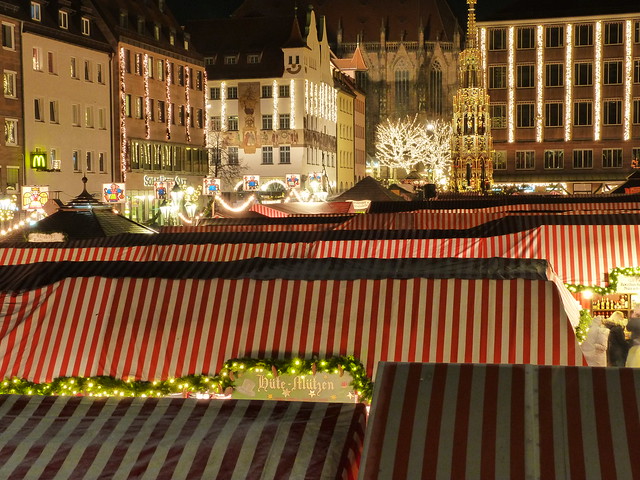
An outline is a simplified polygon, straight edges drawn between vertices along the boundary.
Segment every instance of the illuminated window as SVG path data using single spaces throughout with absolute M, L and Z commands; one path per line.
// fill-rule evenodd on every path
M 530 88 L 535 86 L 535 65 L 517 65 L 517 88 Z
M 620 148 L 608 148 L 602 150 L 602 168 L 622 168 L 623 162 L 623 150 Z
M 128 14 L 127 10 L 121 9 L 119 15 L 119 26 L 123 28 L 128 28 Z
M 157 24 L 154 24 L 153 33 L 154 39 L 156 40 L 160 40 L 160 33 L 161 29 L 159 24 L 155 23 Z
M 41 21 L 41 7 L 40 3 L 32 1 L 30 4 L 30 9 L 31 19 L 37 21 Z
M 210 117 L 210 129 L 213 131 L 220 131 L 221 129 L 221 117 L 219 116 L 214 116 Z
M 622 65 L 622 61 L 605 61 L 604 64 L 604 85 L 620 84 L 622 83 L 623 69 Z
M 271 146 L 263 146 L 262 149 L 262 163 L 265 164 L 273 164 L 273 147 Z
M 574 27 L 574 46 L 589 46 L 593 45 L 593 24 L 579 24 Z
M 73 170 L 76 172 L 80 171 L 80 152 L 77 150 L 73 150 L 72 153 L 72 162 Z
M 506 74 L 506 65 L 497 65 L 493 66 L 489 66 L 489 88 L 496 89 L 501 89 L 507 87 Z
M 593 168 L 593 150 L 573 150 L 573 168 L 578 169 L 588 169 Z
M 516 106 L 517 122 L 516 124 L 518 128 L 530 128 L 535 126 L 534 117 L 535 113 L 535 104 L 531 103 L 521 103 Z
M 97 66 L 97 82 L 101 84 L 104 84 L 104 73 L 103 64 L 99 63 L 95 66 Z
M 270 85 L 265 85 L 261 86 L 261 97 L 264 98 L 271 98 L 272 96 L 272 86 Z
M 85 109 L 85 126 L 88 128 L 94 128 L 94 111 L 92 106 L 87 106 Z
M 218 87 L 211 87 L 210 90 L 210 99 L 213 100 L 219 100 L 220 98 L 220 88 Z
M 237 131 L 238 129 L 238 116 L 229 116 L 228 119 L 227 125 L 227 129 L 230 131 Z
M 545 46 L 549 48 L 562 47 L 564 46 L 564 26 L 547 26 L 545 33 Z
M 83 35 L 89 36 L 91 32 L 91 23 L 89 18 L 83 17 L 81 19 L 81 30 Z
M 157 117 L 159 122 L 164 123 L 166 119 L 165 111 L 165 102 L 160 100 L 158 100 L 157 105 L 158 109 L 158 113 Z
M 559 127 L 563 126 L 563 121 L 564 115 L 563 108 L 563 104 L 559 102 L 551 102 L 545 104 L 545 127 Z
M 588 126 L 592 125 L 592 103 L 589 101 L 575 101 L 574 104 L 574 120 L 573 122 L 575 126 Z
M 545 86 L 550 87 L 554 87 L 563 86 L 564 82 L 563 77 L 563 64 L 559 63 L 554 63 L 552 64 L 547 64 L 545 74 Z
M 517 29 L 517 41 L 516 45 L 518 49 L 531 49 L 535 48 L 535 42 L 534 27 L 522 27 Z
M 544 169 L 564 169 L 564 150 L 545 150 L 544 155 Z
M 518 170 L 531 170 L 535 168 L 535 151 L 515 151 L 515 168 Z
M 507 127 L 507 104 L 490 104 L 491 127 L 494 129 L 501 129 Z
M 169 35 L 169 39 L 170 45 L 175 45 L 175 40 L 176 32 L 173 30 L 171 30 Z
M 494 151 L 492 155 L 493 170 L 507 170 L 507 151 Z
M 496 50 L 506 50 L 506 30 L 502 28 L 496 29 L 489 29 L 489 50 L 495 51 Z
M 247 57 L 247 63 L 250 64 L 258 64 L 260 61 L 260 56 L 256 54 L 248 54 Z
M 68 12 L 59 9 L 58 14 L 58 23 L 60 28 L 64 29 L 68 29 Z
M 126 94 L 125 99 L 125 113 L 126 117 L 131 118 L 132 116 L 132 109 L 131 104 L 132 106 L 131 98 L 131 94 Z
M 279 117 L 279 129 L 283 130 L 287 130 L 290 129 L 290 115 L 288 114 L 280 114 Z
M 7 166 L 7 170 L 6 172 L 7 176 L 6 183 L 6 190 L 17 190 L 19 182 L 19 167 Z
M 71 57 L 70 62 L 70 74 L 71 78 L 77 79 L 78 77 L 77 64 L 77 60 L 75 57 Z
M 603 121 L 604 125 L 618 125 L 622 123 L 622 100 L 605 100 L 603 104 Z
M 142 54 L 140 53 L 135 53 L 134 60 L 134 73 L 138 75 L 142 75 Z
M 2 44 L 3 48 L 10 50 L 15 50 L 14 35 L 15 29 L 14 24 L 2 23 Z
M 238 148 L 239 147 L 231 146 L 227 149 L 228 163 L 231 165 L 236 165 L 239 163 Z
M 592 63 L 588 62 L 583 62 L 579 63 L 575 63 L 575 67 L 574 84 L 577 86 L 591 86 L 593 82 L 592 81 L 592 72 L 593 68 Z
M 623 22 L 613 22 L 611 23 L 606 23 L 605 26 L 604 45 L 623 44 Z
M 273 116 L 271 115 L 262 115 L 262 129 L 265 130 L 272 130 L 273 128 Z
M 225 65 L 229 65 L 236 64 L 237 62 L 237 56 L 234 55 L 224 56 L 224 63 Z
M 279 151 L 279 162 L 282 164 L 287 164 L 291 163 L 290 152 L 290 146 L 280 146 Z
M 86 171 L 89 172 L 93 172 L 94 167 L 93 160 L 93 152 L 89 151 L 87 151 L 85 155 L 86 163 Z
M 141 96 L 137 96 L 135 100 L 135 110 L 134 114 L 135 118 L 140 119 L 144 118 L 143 117 L 143 99 Z
M 237 99 L 238 97 L 238 88 L 236 87 L 228 87 L 227 90 L 227 98 L 230 99 Z
M 43 61 L 42 52 L 41 48 L 37 47 L 33 47 L 32 50 L 32 62 L 33 70 L 40 71 L 42 71 L 43 67 Z
M 185 107 L 184 105 L 180 105 L 178 111 L 178 117 L 179 125 L 184 126 L 185 124 Z
M 4 96 L 8 98 L 16 98 L 17 94 L 17 89 L 16 91 L 17 83 L 17 72 L 4 70 L 3 73 L 3 88 Z

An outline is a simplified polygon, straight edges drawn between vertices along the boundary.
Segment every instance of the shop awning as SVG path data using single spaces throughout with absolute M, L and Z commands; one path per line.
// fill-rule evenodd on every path
M 59 397 L 3 395 L 0 399 L 0 478 L 37 478 L 41 480 L 59 478 L 145 478 L 183 480 L 224 478 L 260 479 L 265 478 L 354 479 L 357 474 L 364 433 L 365 407 L 361 404 L 327 404 L 323 403 L 188 399 Z
M 217 373 L 227 359 L 241 357 L 276 358 L 317 355 L 353 355 L 360 359 L 371 376 L 378 361 L 525 363 L 557 365 L 581 365 L 585 364 L 572 327 L 580 319 L 576 303 L 543 261 L 502 259 L 310 260 L 255 260 L 247 262 L 196 263 L 78 262 L 2 267 L 2 273 L 25 291 L 4 293 L 0 298 L 0 311 L 4 312 L 0 328 L 0 377 L 17 376 L 41 383 L 62 376 L 110 375 L 118 378 L 163 379 L 195 373 Z
M 552 479 L 581 478 L 640 478 L 640 465 L 635 439 L 640 438 L 640 370 L 618 368 L 556 367 L 525 365 L 477 365 L 382 363 L 379 368 L 367 430 L 359 480 L 380 479 L 389 480 L 415 478 L 535 478 Z

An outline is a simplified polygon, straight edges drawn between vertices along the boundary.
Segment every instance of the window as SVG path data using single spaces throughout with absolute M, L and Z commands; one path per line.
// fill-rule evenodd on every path
M 491 104 L 490 107 L 491 123 L 491 127 L 495 129 L 503 128 L 507 128 L 507 123 L 506 119 L 507 113 L 507 106 L 504 104 Z
M 288 114 L 280 114 L 279 117 L 279 129 L 284 130 L 288 130 L 290 127 L 290 115 Z
M 98 111 L 98 128 L 102 130 L 106 130 L 106 109 L 104 108 L 99 108 Z
M 634 42 L 636 43 L 640 43 L 640 21 L 636 21 L 635 23 L 634 30 Z
M 279 97 L 289 97 L 289 85 L 280 85 L 279 88 Z
M 68 29 L 68 12 L 59 9 L 58 14 L 58 23 L 60 28 L 64 29 Z
M 250 64 L 258 64 L 260 61 L 260 56 L 256 54 L 248 54 L 247 57 L 247 63 Z
M 261 97 L 264 98 L 271 98 L 272 96 L 272 86 L 270 85 L 263 85 L 261 88 Z
M 273 164 L 273 147 L 271 146 L 263 146 L 262 149 L 262 163 L 265 164 Z
M 203 72 L 198 70 L 196 73 L 196 88 L 198 91 L 202 91 L 203 87 Z
M 224 57 L 224 63 L 225 65 L 229 65 L 236 64 L 237 62 L 237 56 L 233 55 L 229 55 Z
M 620 125 L 622 122 L 622 100 L 605 100 L 603 104 L 603 121 L 604 125 Z
M 135 118 L 140 119 L 142 119 L 144 110 L 143 109 L 143 98 L 139 96 L 135 98 L 135 110 L 134 114 Z
M 238 116 L 229 116 L 228 119 L 227 125 L 227 129 L 230 131 L 237 131 L 238 129 Z
M 157 60 L 156 67 L 156 78 L 160 81 L 164 81 L 164 69 L 165 65 L 163 60 Z
M 491 29 L 489 32 L 489 50 L 504 50 L 506 47 L 506 29 Z
M 98 83 L 103 84 L 104 84 L 104 69 L 103 64 L 99 63 L 96 66 L 96 78 Z
M 99 171 L 100 173 L 104 173 L 106 172 L 105 153 L 101 151 L 98 155 L 98 165 Z
M 604 44 L 606 45 L 619 44 L 623 43 L 623 26 L 622 22 L 613 22 L 611 23 L 606 23 L 604 27 Z
M 219 116 L 214 116 L 210 117 L 210 129 L 213 131 L 220 131 L 221 129 L 221 117 Z
M 171 45 L 175 45 L 175 38 L 176 34 L 175 30 L 171 30 L 169 34 L 169 41 Z
M 640 59 L 636 59 L 635 61 L 634 59 L 633 70 L 633 82 L 636 83 L 640 83 Z
M 574 41 L 575 46 L 591 46 L 593 43 L 593 24 L 581 24 L 574 27 L 575 34 Z
M 506 65 L 498 65 L 496 66 L 489 66 L 489 88 L 498 89 L 507 87 L 506 76 Z
M 604 61 L 604 85 L 621 84 L 622 82 L 622 61 Z
M 206 66 L 213 65 L 215 64 L 215 57 L 204 57 L 204 62 Z
M 573 150 L 573 168 L 578 169 L 593 168 L 593 150 Z
M 86 162 L 86 171 L 89 172 L 93 172 L 94 165 L 93 164 L 93 152 L 89 151 L 87 151 L 85 156 Z
M 41 21 L 41 7 L 40 3 L 33 1 L 30 4 L 30 9 L 31 19 L 37 21 Z
M 194 107 L 190 107 L 189 113 L 189 117 L 190 127 L 195 127 L 195 122 Z
M 545 127 L 559 127 L 563 126 L 563 104 L 559 102 L 553 103 L 545 103 Z
M 592 103 L 585 101 L 578 101 L 574 103 L 574 122 L 573 122 L 575 126 L 590 126 L 592 123 Z
M 530 49 L 535 48 L 535 44 L 534 27 L 522 27 L 517 29 L 517 42 L 516 44 L 518 49 Z
M 37 121 L 43 122 L 44 120 L 44 114 L 43 110 L 44 100 L 41 98 L 34 98 L 34 119 Z
M 534 87 L 535 83 L 535 69 L 534 65 L 517 65 L 517 87 L 522 88 L 527 88 Z
M 518 104 L 516 108 L 517 118 L 517 127 L 521 128 L 525 128 L 534 127 L 534 117 L 535 105 L 532 103 L 524 103 L 522 104 Z
M 161 29 L 160 25 L 156 23 L 154 26 L 153 33 L 155 41 L 156 40 L 160 40 L 160 31 Z
M 55 57 L 53 52 L 48 52 L 47 57 L 47 61 L 48 73 L 52 74 L 56 74 L 57 72 Z
M 2 23 L 2 44 L 3 48 L 10 50 L 15 50 L 14 33 L 14 24 Z
M 515 168 L 518 170 L 529 170 L 535 168 L 535 151 L 515 151 Z
M 507 151 L 494 151 L 492 156 L 493 170 L 507 170 Z
M 165 102 L 160 100 L 159 99 L 157 103 L 158 111 L 157 117 L 159 122 L 163 123 L 166 121 L 165 108 Z
M 135 53 L 134 58 L 134 73 L 138 75 L 142 75 L 142 54 L 140 53 Z
M 140 16 L 138 16 L 137 21 L 137 32 L 142 35 L 145 34 L 145 21 L 144 17 Z
M 93 107 L 88 105 L 85 109 L 85 126 L 88 128 L 94 128 L 94 114 Z
M 85 81 L 93 81 L 92 74 L 91 62 L 85 59 L 84 64 L 84 77 Z
M 633 105 L 632 120 L 633 124 L 640 124 L 640 98 L 636 99 L 633 99 Z
M 4 96 L 8 98 L 17 98 L 17 92 L 16 88 L 17 84 L 17 73 L 12 71 L 5 70 L 3 73 L 3 86 Z
M 197 109 L 196 116 L 196 127 L 199 128 L 203 128 L 203 110 L 201 109 Z
M 49 119 L 51 123 L 59 123 L 58 105 L 58 101 L 53 100 L 49 102 Z
M 73 104 L 72 107 L 72 125 L 75 126 L 80 126 L 81 119 L 80 115 L 80 105 L 78 104 Z
M 273 128 L 273 116 L 271 115 L 262 115 L 262 130 L 272 130 Z
M 14 146 L 18 145 L 18 119 L 13 119 L 5 118 L 4 128 L 5 140 L 5 145 L 10 146 Z
M 80 170 L 80 152 L 77 150 L 73 150 L 72 153 L 72 163 L 74 172 L 79 172 Z
M 575 63 L 575 75 L 574 82 L 576 86 L 592 86 L 592 63 L 588 62 L 582 63 Z
M 127 73 L 131 73 L 131 53 L 129 49 L 125 49 L 124 52 L 124 64 L 125 72 Z
M 91 32 L 91 23 L 89 18 L 83 17 L 81 19 L 81 31 L 83 35 L 89 36 Z
M 623 150 L 620 148 L 609 148 L 607 149 L 603 149 L 602 158 L 602 164 L 603 168 L 622 168 L 623 162 Z
M 239 163 L 238 148 L 239 147 L 230 146 L 232 147 L 228 147 L 227 153 L 228 157 L 228 163 L 231 165 L 236 165 Z
M 546 64 L 545 81 L 545 85 L 548 87 L 552 87 L 563 86 L 563 64 Z
M 149 56 L 147 56 L 147 71 L 149 78 L 154 78 L 154 73 L 153 68 L 154 66 L 153 57 Z
M 128 14 L 127 10 L 123 9 L 120 10 L 119 19 L 119 26 L 123 28 L 128 28 Z
M 395 70 L 395 99 L 396 103 L 406 105 L 409 99 L 409 74 L 408 70 Z
M 71 78 L 73 78 L 77 79 L 78 77 L 77 66 L 77 62 L 76 58 L 72 57 L 71 56 L 70 63 L 70 74 Z
M 125 99 L 125 113 L 128 118 L 131 118 L 132 116 L 131 99 L 131 94 L 126 94 Z
M 38 47 L 33 47 L 32 52 L 32 62 L 33 70 L 40 71 L 42 71 L 43 67 L 43 65 L 42 50 Z
M 218 87 L 211 87 L 210 90 L 210 99 L 213 100 L 219 100 L 220 98 L 220 88 Z
M 238 97 L 238 91 L 237 87 L 228 87 L 227 90 L 227 98 L 230 99 L 237 99 Z
M 279 151 L 279 162 L 282 164 L 287 164 L 291 163 L 290 160 L 290 146 L 280 146 Z
M 544 155 L 544 169 L 564 169 L 564 150 L 545 150 Z
M 547 26 L 545 34 L 545 46 L 549 48 L 560 47 L 564 46 L 564 26 Z

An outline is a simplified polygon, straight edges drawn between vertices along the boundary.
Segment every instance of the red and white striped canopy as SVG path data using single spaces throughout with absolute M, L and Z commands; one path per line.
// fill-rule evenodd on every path
M 562 479 L 573 478 L 623 479 L 640 478 L 637 440 L 640 436 L 640 370 L 619 368 L 482 365 L 381 363 L 378 371 L 359 479 L 364 480 L 479 478 L 493 479 L 522 478 Z
M 363 404 L 329 404 L 321 403 L 226 400 L 218 401 L 188 399 L 59 397 L 2 395 L 0 401 L 0 478 L 11 479 L 151 478 L 156 479 L 287 479 L 356 479 L 364 435 L 365 409 Z

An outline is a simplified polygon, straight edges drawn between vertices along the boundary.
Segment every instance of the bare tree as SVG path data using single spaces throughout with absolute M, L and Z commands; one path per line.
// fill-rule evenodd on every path
M 231 190 L 242 178 L 243 173 L 247 170 L 247 165 L 242 162 L 238 155 L 239 146 L 235 151 L 230 150 L 231 144 L 231 132 L 215 131 L 209 131 L 207 147 L 209 155 L 209 175 L 221 179 L 222 186 L 223 190 Z
M 376 129 L 376 146 L 377 156 L 381 164 L 393 169 L 404 169 L 407 174 L 416 168 L 419 163 L 424 161 L 428 154 L 429 143 L 425 126 L 419 123 L 416 115 L 412 120 L 409 116 L 404 119 L 392 120 L 388 119 L 383 123 L 378 125 Z

